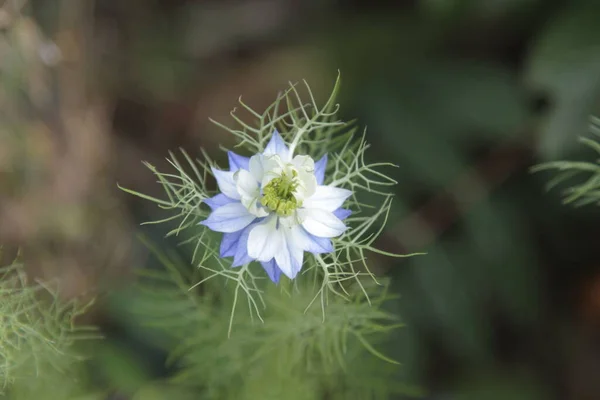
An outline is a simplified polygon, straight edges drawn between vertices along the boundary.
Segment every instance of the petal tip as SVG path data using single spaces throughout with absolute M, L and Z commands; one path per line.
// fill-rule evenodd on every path
M 273 132 L 271 137 L 267 145 L 264 150 L 263 154 L 267 155 L 268 154 L 277 154 L 283 159 L 287 160 L 289 157 L 289 148 L 279 133 L 276 128 Z
M 242 156 L 232 151 L 227 151 L 229 165 L 230 171 L 235 171 L 240 169 L 244 169 L 249 170 L 249 164 L 250 158 L 248 157 Z

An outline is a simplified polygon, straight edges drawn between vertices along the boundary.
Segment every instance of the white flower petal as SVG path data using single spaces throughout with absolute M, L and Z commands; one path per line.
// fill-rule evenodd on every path
M 248 242 L 248 254 L 253 258 L 262 262 L 266 262 L 272 259 L 277 251 L 282 247 L 283 241 L 283 236 L 281 232 L 276 229 L 277 223 L 277 219 L 274 215 L 262 222 L 250 231 Z
M 315 165 L 314 161 L 310 156 L 306 155 L 296 155 L 293 159 L 291 164 L 299 170 L 303 170 L 314 174 L 315 169 Z
M 241 202 L 248 210 L 252 214 L 258 217 L 263 217 L 267 215 L 267 213 L 259 203 L 260 191 L 258 183 L 250 172 L 240 169 L 235 176 L 237 190 L 241 197 Z
M 296 199 L 302 202 L 307 198 L 313 196 L 317 187 L 317 182 L 313 172 L 307 172 L 303 170 L 298 170 L 298 177 L 297 175 L 298 182 L 298 186 L 295 191 L 294 195 Z
M 251 198 L 257 197 L 260 193 L 258 181 L 254 179 L 253 175 L 248 171 L 241 169 L 237 171 L 235 176 L 236 184 L 236 189 L 240 195 L 242 199 L 250 197 Z
M 248 210 L 239 202 L 234 202 L 222 206 L 213 211 L 206 220 L 200 222 L 214 231 L 228 233 L 235 232 L 244 228 L 252 222 L 256 217 L 248 212 Z
M 296 211 L 293 211 L 291 216 L 280 216 L 278 222 L 279 225 L 287 228 L 291 228 L 293 226 L 299 225 L 300 222 L 297 216 Z
M 310 197 L 304 200 L 303 205 L 304 208 L 313 208 L 322 209 L 326 211 L 332 212 L 338 209 L 343 204 L 346 199 L 352 195 L 352 191 L 345 189 L 329 186 L 317 186 L 314 194 Z
M 263 174 L 261 178 L 261 184 L 263 188 L 273 179 L 281 176 L 285 168 L 285 164 L 282 160 L 278 155 L 270 155 L 263 158 L 262 166 L 263 170 Z
M 213 175 L 214 175 L 218 185 L 220 191 L 227 196 L 232 199 L 239 200 L 240 196 L 237 191 L 235 182 L 234 177 L 235 171 L 224 171 L 212 168 Z
M 257 182 L 261 182 L 264 174 L 264 165 L 263 167 L 264 159 L 264 155 L 258 154 L 251 157 L 249 163 L 249 170 L 253 177 Z
M 298 209 L 297 214 L 304 228 L 311 234 L 318 237 L 336 237 L 342 234 L 347 229 L 344 223 L 340 220 L 331 212 L 320 209 L 304 209 Z
M 290 165 L 290 169 L 294 169 L 297 174 L 298 188 L 296 189 L 295 196 L 298 200 L 302 201 L 307 198 L 313 195 L 317 185 L 317 181 L 315 175 L 315 164 L 313 159 L 306 155 L 296 155 Z

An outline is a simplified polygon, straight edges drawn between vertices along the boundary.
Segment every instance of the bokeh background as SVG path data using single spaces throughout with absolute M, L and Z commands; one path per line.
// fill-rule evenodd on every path
M 118 190 L 117 184 L 160 197 L 161 191 L 142 159 L 164 168 L 168 151 L 181 147 L 199 157 L 201 147 L 219 159 L 218 144 L 231 145 L 233 139 L 208 121 L 209 116 L 225 123 L 240 94 L 255 110 L 268 106 L 289 81 L 307 80 L 315 92 L 326 94 L 341 71 L 341 116 L 366 126 L 373 159 L 389 160 L 400 167 L 391 173 L 399 182 L 394 208 L 379 247 L 400 252 L 425 252 L 429 254 L 404 260 L 373 258 L 376 272 L 391 277 L 393 289 L 401 296 L 395 307 L 407 325 L 395 335 L 390 353 L 403 363 L 401 381 L 424 388 L 424 400 L 600 399 L 600 208 L 593 205 L 578 209 L 562 205 L 559 191 L 544 191 L 551 174 L 530 174 L 528 168 L 539 162 L 563 158 L 590 160 L 594 156 L 577 142 L 578 135 L 588 135 L 589 116 L 597 112 L 600 87 L 600 2 L 591 0 L 404 0 L 400 1 L 282 0 L 5 0 L 0 9 L 0 242 L 7 248 L 23 248 L 28 269 L 33 276 L 59 279 L 64 297 L 87 296 L 99 298 L 86 321 L 98 325 L 106 338 L 96 350 L 95 377 L 123 400 L 132 388 L 165 374 L 163 353 L 143 343 L 144 331 L 124 327 L 118 304 L 109 300 L 111 291 L 126 290 L 138 270 L 153 262 L 135 235 L 141 232 L 164 246 L 172 246 L 162 227 L 139 227 L 140 223 L 158 215 L 153 205 Z

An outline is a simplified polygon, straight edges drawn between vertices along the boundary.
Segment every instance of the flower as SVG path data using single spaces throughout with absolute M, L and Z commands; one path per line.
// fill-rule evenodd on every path
M 262 154 L 257 154 L 249 158 L 228 151 L 230 171 L 212 169 L 221 193 L 204 201 L 212 210 L 208 218 L 200 223 L 214 231 L 224 233 L 220 248 L 220 257 L 233 257 L 233 267 L 241 266 L 255 260 L 260 262 L 272 281 L 277 283 L 282 272 L 291 279 L 295 278 L 302 266 L 305 251 L 316 254 L 333 252 L 332 238 L 341 235 L 347 228 L 343 221 L 352 211 L 340 207 L 351 194 L 350 190 L 323 184 L 327 160 L 327 154 L 316 162 L 307 155 L 293 155 L 276 129 Z

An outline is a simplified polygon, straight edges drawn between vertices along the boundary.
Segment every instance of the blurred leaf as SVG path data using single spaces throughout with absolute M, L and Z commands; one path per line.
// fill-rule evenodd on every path
M 415 258 L 409 261 L 411 265 L 411 271 L 414 275 L 411 280 L 406 280 L 405 285 L 419 288 L 414 294 L 419 297 L 408 296 L 409 291 L 402 290 L 404 297 L 403 303 L 412 308 L 411 312 L 405 312 L 408 316 L 407 324 L 411 324 L 420 320 L 426 329 L 439 332 L 443 332 L 439 336 L 451 354 L 463 360 L 469 360 L 470 365 L 487 365 L 491 358 L 489 342 L 490 337 L 489 324 L 476 291 L 472 284 L 472 277 L 468 277 L 468 267 L 463 260 L 457 261 L 452 259 L 447 250 L 453 247 L 449 244 L 435 246 L 427 250 L 427 256 Z
M 479 377 L 463 383 L 462 388 L 458 390 L 453 394 L 452 399 L 457 400 L 543 400 L 550 398 L 548 393 L 537 383 L 531 379 L 526 379 L 522 377 L 507 377 L 498 374 L 498 371 L 494 371 L 490 376 Z
M 155 383 L 153 383 L 145 386 L 138 390 L 132 398 L 132 400 L 162 400 L 166 399 L 183 400 L 194 400 L 199 398 L 197 393 L 195 393 L 190 390 L 172 385 Z
M 182 40 L 181 33 L 173 27 L 169 20 L 158 22 L 159 27 L 153 25 L 140 31 L 138 40 L 133 41 L 132 50 L 130 55 L 132 79 L 139 88 L 150 93 L 159 100 L 171 100 L 176 98 L 188 89 L 191 79 L 198 74 L 197 66 L 189 59 L 182 57 Z
M 110 386 L 126 393 L 133 393 L 145 383 L 149 380 L 149 374 L 138 355 L 129 349 L 117 343 L 106 340 L 102 342 L 96 353 L 98 371 L 108 382 Z
M 476 0 L 421 0 L 419 3 L 426 12 L 436 16 L 443 17 L 453 16 L 457 18 L 474 15 L 481 16 L 505 16 L 511 13 L 517 12 L 521 12 L 526 9 L 539 2 L 539 0 L 488 0 L 484 2 Z
M 478 63 L 459 60 L 439 60 L 429 65 L 425 65 L 417 79 L 421 80 L 420 94 L 430 121 L 437 123 L 436 127 L 441 133 L 446 131 L 446 135 L 471 135 L 474 130 L 482 134 L 513 135 L 525 118 L 525 96 L 519 86 L 516 76 L 512 75 L 507 68 L 494 64 Z
M 540 302 L 538 266 L 530 250 L 532 245 L 525 219 L 514 205 L 499 197 L 480 204 L 468 211 L 463 222 L 441 237 L 431 248 L 425 249 L 427 256 L 408 260 L 409 268 L 397 272 L 399 290 L 403 297 L 400 314 L 406 317 L 407 325 L 414 326 L 426 331 L 439 332 L 436 338 L 440 338 L 448 352 L 462 362 L 467 359 L 470 366 L 477 368 L 493 361 L 494 353 L 491 311 L 498 311 L 511 317 L 510 323 L 530 326 L 538 321 Z
M 539 143 L 538 150 L 543 158 L 553 158 L 570 150 L 576 145 L 576 137 L 586 133 L 588 125 L 588 116 L 594 112 L 594 104 L 600 88 L 600 25 L 598 21 L 600 13 L 600 3 L 591 1 L 573 1 L 565 12 L 558 14 L 532 44 L 532 50 L 527 63 L 525 74 L 526 79 L 536 88 L 547 91 L 551 98 L 552 108 L 543 126 L 542 137 Z
M 505 201 L 492 199 L 468 212 L 465 222 L 469 241 L 459 253 L 468 255 L 465 261 L 472 267 L 470 274 L 472 280 L 471 287 L 477 288 L 481 298 L 492 297 L 501 308 L 517 322 L 533 324 L 539 315 L 540 300 L 538 268 L 536 260 L 531 252 L 533 245 L 525 217 L 518 212 L 513 205 Z
M 421 112 L 414 116 L 422 120 L 438 138 L 471 137 L 474 129 L 482 134 L 511 135 L 525 119 L 525 97 L 515 76 L 505 67 L 495 64 L 465 61 L 456 59 L 432 59 L 422 62 L 413 70 L 409 71 L 393 85 L 378 86 L 382 91 L 383 97 L 377 103 L 383 102 L 390 97 L 398 99 L 400 108 L 405 105 L 413 109 L 420 108 Z M 390 94 L 390 89 L 399 89 Z M 369 93 L 374 96 L 378 93 Z
M 440 59 L 421 63 L 416 67 L 405 70 L 401 76 L 381 76 L 367 88 L 361 91 L 360 106 L 365 108 L 368 115 L 364 120 L 371 134 L 376 133 L 380 135 L 379 141 L 372 140 L 383 158 L 389 158 L 401 166 L 398 176 L 406 180 L 406 175 L 410 174 L 432 186 L 444 186 L 467 168 L 469 163 L 468 156 L 465 152 L 465 143 L 471 146 L 500 138 L 515 136 L 526 117 L 526 102 L 517 80 L 508 70 L 499 65 L 474 63 L 459 60 Z

